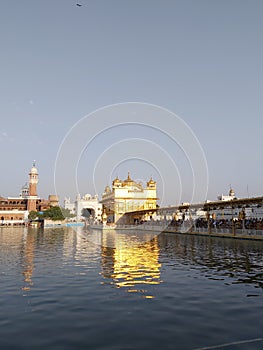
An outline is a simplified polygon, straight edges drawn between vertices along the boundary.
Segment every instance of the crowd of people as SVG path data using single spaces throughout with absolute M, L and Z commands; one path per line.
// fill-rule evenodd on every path
M 219 220 L 211 219 L 207 220 L 206 218 L 199 218 L 197 219 L 192 221 L 188 220 L 172 220 L 169 225 L 169 226 L 176 227 L 180 227 L 184 224 L 193 226 L 197 228 L 206 228 L 206 229 L 210 227 L 211 229 L 215 228 L 222 229 L 230 229 L 234 227 L 236 229 L 248 229 L 263 230 L 263 219 L 261 218 L 234 219 L 217 219 Z

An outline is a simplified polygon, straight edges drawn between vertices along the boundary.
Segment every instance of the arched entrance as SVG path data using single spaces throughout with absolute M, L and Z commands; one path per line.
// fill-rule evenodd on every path
M 89 219 L 95 218 L 95 210 L 93 208 L 89 208 L 89 207 L 87 208 L 83 208 L 81 214 L 84 218 Z

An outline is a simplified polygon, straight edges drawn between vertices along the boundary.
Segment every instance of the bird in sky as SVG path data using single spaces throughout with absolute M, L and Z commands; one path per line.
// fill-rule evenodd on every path
M 82 5 L 78 3 L 77 2 L 76 6 L 81 7 Z

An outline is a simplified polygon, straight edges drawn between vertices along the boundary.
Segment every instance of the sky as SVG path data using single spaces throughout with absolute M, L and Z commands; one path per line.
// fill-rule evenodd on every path
M 0 33 L 1 39 L 0 74 L 0 126 L 1 172 L 0 196 L 18 196 L 21 187 L 28 179 L 28 173 L 35 159 L 39 174 L 38 195 L 43 198 L 56 191 L 62 202 L 65 195 L 74 199 L 78 192 L 82 195 L 86 193 L 102 195 L 104 188 L 117 176 L 124 180 L 129 170 L 134 179 L 144 183 L 152 176 L 156 181 L 161 205 L 170 205 L 193 200 L 215 199 L 219 194 L 227 194 L 231 185 L 235 190 L 237 197 L 262 196 L 263 165 L 261 152 L 263 144 L 263 106 L 262 102 L 263 80 L 263 2 L 259 0 L 191 0 L 100 0 L 78 1 L 83 6 L 77 6 L 74 0 L 0 0 Z

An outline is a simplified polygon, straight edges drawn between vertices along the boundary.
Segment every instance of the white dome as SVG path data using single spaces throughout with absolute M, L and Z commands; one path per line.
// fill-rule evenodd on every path
M 38 174 L 38 171 L 36 167 L 34 166 L 33 166 L 30 171 L 31 174 Z
M 33 162 L 33 165 L 30 171 L 30 174 L 38 174 L 38 171 L 35 165 L 35 159 Z

